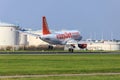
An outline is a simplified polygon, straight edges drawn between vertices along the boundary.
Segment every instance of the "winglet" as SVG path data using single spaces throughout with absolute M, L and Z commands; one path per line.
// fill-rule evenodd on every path
M 49 30 L 46 18 L 44 15 L 42 18 L 42 31 L 43 35 L 51 34 L 51 32 Z

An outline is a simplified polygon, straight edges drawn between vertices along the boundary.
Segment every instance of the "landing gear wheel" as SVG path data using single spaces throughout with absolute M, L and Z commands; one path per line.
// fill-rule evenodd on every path
M 74 49 L 73 48 L 69 48 L 69 52 L 72 52 L 73 54 Z

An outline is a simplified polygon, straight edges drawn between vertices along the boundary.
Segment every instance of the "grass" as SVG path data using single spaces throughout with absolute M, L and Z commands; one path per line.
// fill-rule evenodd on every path
M 72 73 L 85 73 L 108 72 L 120 72 L 120 55 L 118 54 L 108 54 L 110 55 L 102 54 L 82 54 L 80 55 L 0 55 L 0 75 L 14 75 L 31 74 L 55 74 Z
M 70 74 L 87 73 L 97 73 L 102 72 L 100 73 L 111 72 L 120 72 L 120 54 L 76 54 L 78 55 L 73 54 L 49 55 L 39 55 L 35 54 L 29 55 L 22 55 L 8 54 L 6 55 L 0 55 L 0 75 L 26 75 L 31 74 L 29 75 L 36 74 Z M 79 80 L 88 80 L 88 77 L 89 77 L 89 80 L 101 80 L 100 76 L 77 76 L 76 77 L 72 76 L 70 78 L 70 76 L 68 77 L 60 77 L 36 78 L 28 78 L 10 79 L 6 79 L 9 80 L 74 80 L 72 79 Z M 107 79 L 105 80 L 113 80 L 113 78 L 115 78 L 114 80 L 118 80 L 118 77 L 120 80 L 120 75 L 116 75 L 118 76 L 105 76 L 103 77 Z M 6 80 L 4 79 L 0 79 L 1 80 Z

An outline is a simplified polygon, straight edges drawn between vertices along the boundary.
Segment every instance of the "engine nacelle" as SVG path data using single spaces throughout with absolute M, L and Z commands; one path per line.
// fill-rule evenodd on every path
M 78 44 L 78 47 L 82 49 L 86 48 L 87 46 L 87 44 Z
M 71 44 L 71 47 L 75 48 L 75 44 Z

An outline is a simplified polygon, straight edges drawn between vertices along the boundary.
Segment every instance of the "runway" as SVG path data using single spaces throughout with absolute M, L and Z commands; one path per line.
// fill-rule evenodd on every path
M 65 51 L 61 52 L 62 51 L 58 52 L 60 51 L 55 52 L 57 51 L 53 51 L 47 52 L 49 51 L 45 52 L 47 51 L 43 52 L 45 51 L 41 52 L 43 51 L 6 51 L 4 52 L 0 52 L 0 54 L 120 54 L 120 52 L 101 52 L 103 51 L 97 52 L 63 52 Z
M 59 76 L 57 77 L 62 76 L 99 76 L 106 75 L 104 76 L 116 75 L 120 75 L 120 73 L 83 73 L 79 74 L 55 74 L 41 75 L 19 75 L 5 76 L 0 76 L 1 80 L 3 78 L 33 78 L 46 77 L 55 77 Z

